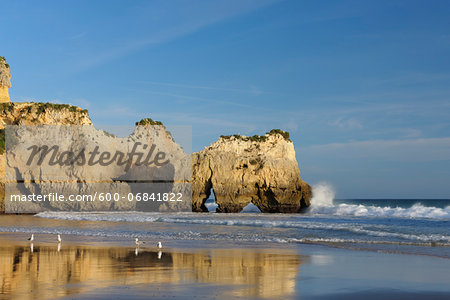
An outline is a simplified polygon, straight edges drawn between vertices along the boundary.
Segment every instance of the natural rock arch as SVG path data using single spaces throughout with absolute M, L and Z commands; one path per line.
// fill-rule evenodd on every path
M 235 136 L 221 137 L 218 141 L 201 151 L 193 154 L 193 211 L 207 211 L 205 204 L 210 195 L 211 188 L 213 189 L 218 207 L 217 212 L 239 212 L 251 202 L 263 212 L 298 212 L 309 205 L 311 194 L 311 187 L 301 180 L 293 144 L 289 139 L 288 133 L 278 130 L 274 130 L 264 136 L 245 137 L 241 136 Z

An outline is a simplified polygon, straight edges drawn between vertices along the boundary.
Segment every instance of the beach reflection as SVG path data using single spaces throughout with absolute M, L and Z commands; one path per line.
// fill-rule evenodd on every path
M 207 284 L 227 286 L 222 297 L 234 296 L 272 298 L 294 296 L 296 278 L 301 259 L 297 254 L 247 250 L 243 249 L 177 252 L 154 251 L 145 249 L 123 248 L 100 248 L 63 245 L 60 249 L 56 246 L 40 246 L 31 244 L 26 246 L 0 246 L 0 295 L 6 295 L 11 298 L 30 299 L 54 298 L 79 295 L 110 287 L 144 285 L 149 289 L 163 285 L 196 284 Z

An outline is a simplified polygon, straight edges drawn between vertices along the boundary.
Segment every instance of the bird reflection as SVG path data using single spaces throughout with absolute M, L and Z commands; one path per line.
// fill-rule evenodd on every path
M 157 257 L 159 261 L 162 257 L 162 251 L 158 251 L 158 256 Z
M 33 254 L 34 250 L 34 246 L 33 243 L 30 243 L 30 250 Z
M 61 248 L 61 243 L 58 243 L 57 246 L 57 252 L 60 252 Z
M 138 256 L 139 252 L 139 246 L 135 248 L 135 256 Z

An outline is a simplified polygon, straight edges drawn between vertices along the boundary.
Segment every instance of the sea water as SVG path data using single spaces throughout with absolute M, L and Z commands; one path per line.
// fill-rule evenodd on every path
M 228 214 L 210 213 L 165 213 L 119 212 L 84 213 L 78 212 L 45 212 L 37 214 L 35 218 L 58 220 L 57 227 L 43 223 L 28 225 L 14 224 L 10 225 L 0 224 L 0 232 L 14 232 L 54 234 L 58 233 L 119 239 L 126 239 L 138 235 L 142 240 L 191 241 L 198 245 L 241 243 L 250 246 L 267 245 L 267 243 L 283 246 L 295 244 L 322 244 L 334 247 L 428 255 L 450 258 L 450 200 L 390 199 L 376 200 L 372 199 L 348 200 L 343 199 L 335 200 L 332 190 L 324 186 L 319 186 L 315 188 L 311 207 L 301 214 L 267 214 L 257 213 L 257 207 L 247 207 L 243 213 Z M 215 208 L 214 199 L 210 199 L 206 205 L 212 212 Z M 82 221 L 83 226 L 74 226 L 74 221 Z

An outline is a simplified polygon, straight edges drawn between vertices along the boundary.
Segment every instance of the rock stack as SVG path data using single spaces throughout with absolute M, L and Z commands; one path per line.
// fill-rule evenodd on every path
M 6 60 L 5 58 L 0 56 L 0 103 L 10 102 L 9 91 L 10 86 L 11 88 L 11 81 L 10 83 L 11 77 L 10 68 L 8 64 L 7 65 Z

